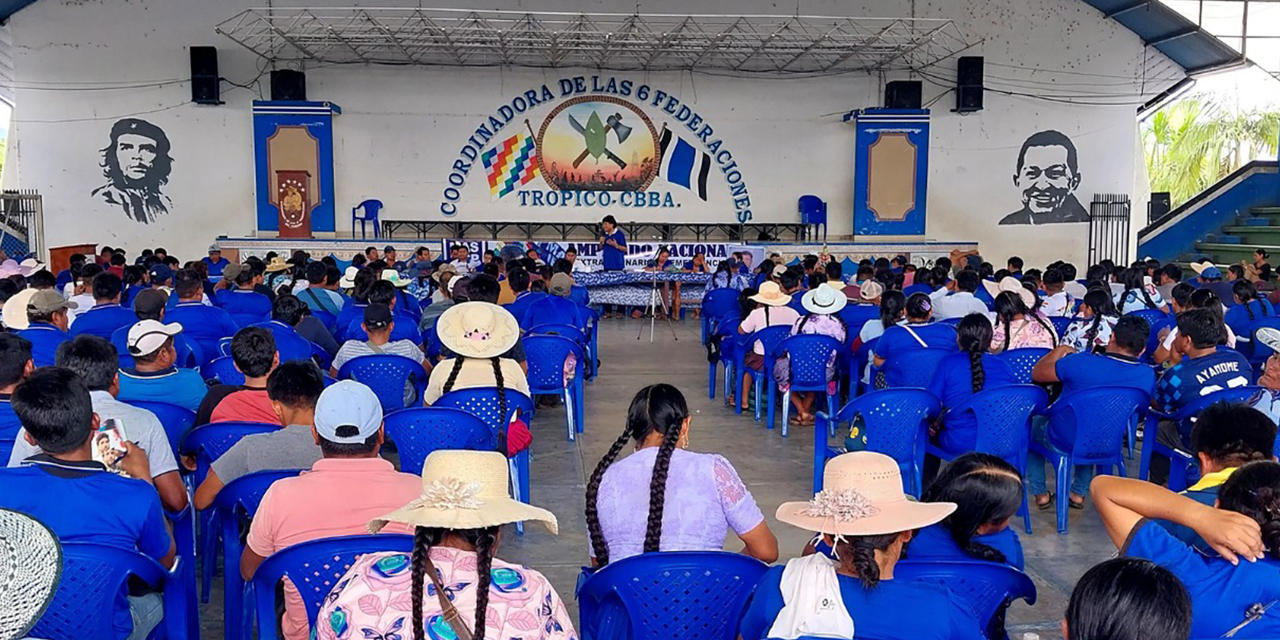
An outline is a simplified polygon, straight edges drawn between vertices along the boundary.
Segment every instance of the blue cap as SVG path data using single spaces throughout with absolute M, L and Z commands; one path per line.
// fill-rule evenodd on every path
M 168 265 L 161 263 L 155 263 L 150 269 L 150 275 L 153 281 L 163 282 L 172 278 L 174 274 L 172 270 Z
M 1207 279 L 1220 279 L 1223 277 L 1221 271 L 1216 266 L 1212 266 L 1201 271 L 1200 276 Z

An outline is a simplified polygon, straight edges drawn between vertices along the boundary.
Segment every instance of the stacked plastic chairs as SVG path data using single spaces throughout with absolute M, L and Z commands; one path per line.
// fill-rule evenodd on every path
M 380 402 L 385 415 L 412 405 L 412 402 L 406 403 L 405 393 L 406 385 L 413 384 L 416 402 L 420 404 L 425 392 L 427 381 L 427 373 L 421 364 L 403 356 L 387 354 L 360 356 L 352 359 L 343 364 L 338 373 L 338 379 L 352 379 L 364 384 L 374 391 Z
M 941 404 L 933 394 L 923 389 L 904 388 L 879 390 L 857 397 L 844 406 L 833 421 L 825 413 L 819 413 L 815 433 L 813 486 L 815 494 L 822 489 L 823 471 L 827 459 L 837 454 L 828 445 L 829 430 L 838 424 L 851 423 L 858 417 L 867 439 L 867 450 L 884 454 L 894 459 L 901 469 L 905 492 L 918 497 L 922 489 L 922 473 L 928 424 L 941 413 Z

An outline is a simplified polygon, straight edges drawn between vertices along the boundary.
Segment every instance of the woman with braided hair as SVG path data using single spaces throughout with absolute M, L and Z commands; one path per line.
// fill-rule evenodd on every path
M 958 352 L 947 355 L 940 360 L 927 388 L 947 407 L 956 406 L 983 390 L 1017 384 L 1014 372 L 1005 361 L 990 353 L 993 331 L 990 323 L 984 315 L 971 314 L 962 318 L 956 329 Z M 949 417 L 938 437 L 942 445 L 949 450 L 970 451 L 976 446 L 978 422 L 972 413 L 960 413 Z
M 1079 313 L 1063 333 L 1062 344 L 1068 344 L 1078 352 L 1093 352 L 1103 350 L 1110 340 L 1111 335 L 1119 316 L 1109 291 L 1098 286 L 1088 290 L 1081 303 Z
M 985 637 L 973 612 L 962 599 L 938 584 L 894 578 L 894 569 L 917 530 L 936 525 L 957 509 L 951 502 L 916 502 L 905 495 L 898 463 L 883 454 L 863 451 L 842 454 L 826 462 L 822 490 L 810 500 L 784 503 L 776 511 L 777 520 L 814 534 L 811 547 L 830 547 L 830 552 L 812 552 L 768 570 L 760 581 L 740 625 L 739 640 L 815 638 L 874 638 L 886 640 L 975 640 Z
M 1018 534 L 1007 526 L 1022 504 L 1023 481 L 1016 468 L 998 457 L 983 453 L 966 453 L 946 466 L 921 497 L 923 502 L 954 502 L 958 508 L 940 523 L 918 530 L 907 553 L 910 560 L 969 560 L 976 559 L 1007 564 L 1020 570 L 1024 569 L 1024 556 Z
M 791 330 L 791 335 L 824 335 L 832 338 L 844 345 L 848 333 L 846 322 L 837 314 L 847 305 L 847 299 L 839 289 L 824 284 L 812 288 L 802 296 L 801 302 L 806 314 L 796 321 Z M 797 414 L 791 418 L 790 424 L 798 426 L 815 425 L 816 419 L 812 412 L 815 396 L 814 392 L 795 392 L 790 395 L 790 401 Z M 785 354 L 776 361 L 773 374 L 780 393 L 789 392 L 791 367 L 789 354 Z M 836 393 L 836 368 L 838 353 L 832 352 L 826 365 L 826 376 L 829 394 Z
M 506 390 L 514 390 L 529 395 L 526 374 L 515 360 L 501 356 L 511 350 L 519 339 L 519 328 L 515 317 L 498 305 L 485 302 L 466 302 L 454 304 L 437 319 L 437 335 L 444 347 L 456 356 L 442 361 L 431 370 L 424 401 L 430 405 L 443 395 L 453 390 L 479 387 L 497 387 L 501 404 L 506 404 Z M 507 414 L 506 408 L 502 406 L 502 414 Z
M 1027 347 L 1052 348 L 1058 343 L 1057 335 L 1053 325 L 1040 315 L 1031 311 L 1036 303 L 1036 296 L 1012 278 L 1005 278 L 991 292 L 994 297 L 994 312 L 990 319 L 996 329 L 991 348 L 992 353 L 1001 353 L 1008 350 Z M 993 289 L 990 282 L 983 282 L 989 289 Z
M 507 458 L 496 452 L 441 450 L 429 454 L 422 472 L 422 495 L 403 507 L 370 523 L 369 530 L 376 533 L 389 523 L 409 526 L 415 534 L 412 554 L 400 552 L 370 553 L 359 557 L 322 603 L 315 627 L 315 640 L 371 638 L 418 640 L 469 637 L 478 640 L 569 640 L 577 637 L 563 602 L 550 582 L 539 572 L 495 558 L 503 525 L 524 521 L 540 521 L 557 534 L 557 518 L 546 510 L 518 502 L 510 497 Z
M 729 528 L 746 544 L 743 553 L 770 563 L 778 557 L 777 542 L 753 498 L 730 463 L 722 455 L 688 452 L 691 417 L 684 396 L 672 385 L 658 384 L 640 389 L 629 406 L 626 428 L 598 464 L 587 484 L 585 514 L 595 567 L 642 553 L 680 550 L 721 551 Z M 618 456 L 629 442 L 634 442 L 634 453 L 619 461 Z
M 1145 273 L 1145 269 L 1131 268 L 1123 271 L 1120 280 L 1123 286 L 1122 290 L 1116 294 L 1114 300 L 1117 308 L 1121 314 L 1143 309 L 1159 310 L 1165 313 L 1169 313 L 1169 307 Z
M 1225 323 L 1237 336 L 1252 336 L 1251 325 L 1257 319 L 1276 315 L 1274 308 L 1264 295 L 1260 295 L 1254 283 L 1246 279 L 1240 279 L 1231 284 L 1235 305 L 1226 311 L 1224 318 Z

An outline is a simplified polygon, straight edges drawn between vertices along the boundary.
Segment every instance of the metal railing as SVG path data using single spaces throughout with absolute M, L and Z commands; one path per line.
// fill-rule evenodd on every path
M 1128 265 L 1129 261 L 1129 252 L 1131 209 L 1129 194 L 1094 194 L 1090 207 L 1089 236 L 1089 264 L 1097 264 L 1104 259 L 1109 259 L 1118 264 Z
M 0 245 L 10 257 L 20 258 L 27 255 L 32 255 L 45 262 L 48 258 L 44 237 L 42 198 L 36 190 L 22 190 L 0 192 Z

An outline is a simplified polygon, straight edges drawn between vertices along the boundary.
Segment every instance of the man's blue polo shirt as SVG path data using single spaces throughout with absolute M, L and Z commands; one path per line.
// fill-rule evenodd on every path
M 207 362 L 205 354 L 200 344 L 188 337 L 185 329 L 173 337 L 174 345 L 177 352 L 177 363 L 185 367 L 189 361 L 195 362 L 197 366 Z M 127 325 L 118 329 L 112 334 L 110 340 L 120 356 L 129 356 L 128 360 L 122 360 L 122 364 L 126 362 L 132 364 L 132 358 L 127 347 L 127 336 L 132 325 Z
M 122 327 L 131 326 L 139 320 L 133 311 L 116 303 L 98 304 L 79 314 L 72 323 L 69 332 L 72 337 L 88 334 L 110 340 L 114 332 Z
M 55 356 L 58 346 L 71 339 L 71 335 L 52 324 L 41 322 L 37 323 L 32 322 L 27 329 L 20 330 L 16 334 L 32 342 L 32 356 L 35 366 L 39 367 L 46 366 L 51 366 L 55 364 Z
M 411 319 L 398 315 L 393 315 L 394 322 L 390 337 L 390 341 L 408 340 L 418 345 L 422 345 L 424 339 L 421 331 L 417 330 L 417 326 Z M 364 341 L 368 340 L 368 335 L 362 326 L 363 318 L 358 318 L 347 325 L 344 334 L 344 342 L 348 340 Z M 283 354 L 280 359 L 283 361 Z
M 43 522 L 62 542 L 91 542 L 140 552 L 156 560 L 162 559 L 169 551 L 170 541 L 157 491 L 145 482 L 107 472 L 101 464 L 93 461 L 67 462 L 42 454 L 27 459 L 20 467 L 0 469 L 0 507 L 27 514 Z M 113 620 L 116 637 L 125 638 L 133 627 L 124 590 L 117 597 Z
M 280 363 L 298 360 L 305 360 L 309 361 L 313 353 L 312 344 L 304 338 L 292 327 L 283 322 L 277 320 L 273 320 L 268 322 L 251 325 L 269 330 L 273 335 Z
M 146 401 L 163 402 L 180 406 L 194 411 L 198 409 L 208 390 L 203 378 L 194 370 L 171 367 L 167 369 L 154 372 L 141 372 L 134 368 L 121 369 L 119 373 L 120 389 L 117 399 L 124 402 L 135 401 Z
M 528 309 L 533 303 L 545 298 L 551 294 L 540 292 L 536 292 L 526 291 L 519 294 L 514 301 L 504 306 L 516 319 L 519 324 L 522 320 Z
M 217 262 L 212 261 L 207 256 L 201 260 L 207 267 L 208 275 L 214 277 L 221 276 L 226 266 L 230 264 L 229 260 L 221 256 Z
M 264 294 L 251 290 L 235 289 L 233 290 L 224 290 L 217 292 L 216 303 L 234 319 L 238 326 L 245 326 L 269 320 L 272 308 L 272 303 L 270 298 Z
M 0 394 L 0 456 L 0 460 L 8 460 L 22 424 L 11 407 L 11 394 Z
M 183 328 L 183 334 L 200 344 L 202 351 L 210 358 L 217 353 L 217 343 L 221 338 L 234 336 L 240 327 L 226 310 L 205 305 L 198 301 L 180 302 L 175 308 L 166 312 L 165 323 L 179 323 Z

